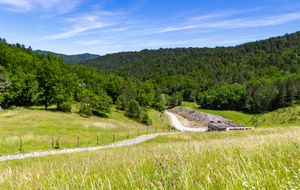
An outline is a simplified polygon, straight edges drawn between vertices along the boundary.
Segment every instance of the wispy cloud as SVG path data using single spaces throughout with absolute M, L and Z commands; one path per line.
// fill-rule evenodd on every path
M 216 14 L 210 14 L 192 18 L 190 21 L 185 24 L 181 24 L 164 28 L 153 30 L 153 33 L 162 33 L 182 30 L 197 29 L 219 28 L 222 29 L 245 28 L 254 27 L 261 27 L 278 25 L 286 23 L 297 20 L 300 20 L 300 12 L 279 15 L 275 16 L 253 17 L 246 18 L 232 19 L 226 18 L 226 15 L 229 16 L 229 12 L 225 12 Z
M 28 12 L 51 12 L 57 14 L 62 14 L 67 13 L 73 10 L 80 5 L 83 1 L 81 0 L 62 0 L 64 1 L 58 0 L 0 0 L 0 4 L 2 4 L 1 8 L 4 9 L 15 12 L 19 12 L 23 13 Z
M 261 17 L 249 18 L 236 19 L 226 20 L 215 22 L 207 22 L 199 24 L 198 27 L 202 27 L 209 28 L 213 27 L 216 28 L 242 28 L 257 27 L 261 27 L 277 25 L 297 20 L 300 20 L 300 11 L 296 13 L 286 14 L 274 16 Z
M 85 46 L 87 46 L 99 44 L 103 43 L 103 40 L 90 40 L 92 41 L 88 41 L 76 42 L 74 43 L 79 44 Z

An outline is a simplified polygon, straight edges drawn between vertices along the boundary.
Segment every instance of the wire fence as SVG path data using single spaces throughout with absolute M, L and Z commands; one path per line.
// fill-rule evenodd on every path
M 65 136 L 50 137 L 43 139 L 36 139 L 32 138 L 16 139 L 8 142 L 0 141 L 0 156 L 2 155 L 20 153 L 25 153 L 35 151 L 57 149 L 66 149 L 71 148 L 86 147 L 101 146 L 121 141 L 128 139 L 135 138 L 142 135 L 148 134 L 168 132 L 180 132 L 175 128 L 170 128 L 162 127 L 164 128 L 150 127 L 146 127 L 148 128 L 143 128 L 119 131 L 114 133 L 110 132 L 108 134 L 104 132 L 91 136 L 69 136 L 65 135 Z

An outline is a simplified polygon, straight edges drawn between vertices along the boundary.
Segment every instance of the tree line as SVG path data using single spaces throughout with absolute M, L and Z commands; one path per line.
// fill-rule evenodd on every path
M 35 105 L 42 105 L 47 109 L 52 105 L 56 105 L 57 109 L 63 111 L 70 111 L 70 104 L 81 101 L 81 89 L 79 84 L 85 83 L 82 92 L 84 104 L 84 113 L 87 115 L 102 115 L 110 112 L 111 107 L 114 103 L 118 109 L 125 110 L 127 116 L 144 123 L 150 125 L 151 121 L 147 113 L 147 107 L 156 107 L 162 112 L 168 104 L 167 100 L 163 94 L 156 95 L 154 85 L 148 81 L 143 82 L 138 79 L 126 77 L 121 77 L 114 74 L 106 74 L 100 70 L 89 66 L 73 65 L 64 62 L 61 57 L 57 57 L 51 54 L 46 55 L 37 53 L 32 51 L 31 47 L 26 48 L 24 45 L 16 44 L 8 44 L 5 39 L 0 39 L 0 104 L 2 108 L 7 108 L 11 106 L 22 106 L 27 107 Z
M 140 52 L 124 52 L 100 57 L 93 60 L 95 65 L 72 65 L 64 62 L 63 59 L 50 54 L 46 55 L 33 52 L 30 45 L 27 49 L 24 45 L 16 44 L 8 44 L 5 39 L 0 39 L 0 104 L 3 108 L 11 106 L 22 106 L 43 105 L 47 110 L 50 105 L 56 104 L 57 110 L 69 110 L 71 102 L 79 102 L 81 94 L 79 84 L 83 83 L 87 85 L 83 88 L 84 110 L 86 115 L 110 113 L 111 105 L 115 105 L 117 109 L 124 110 L 127 116 L 150 125 L 151 121 L 147 113 L 147 108 L 152 107 L 162 112 L 169 106 L 178 106 L 183 101 L 197 102 L 203 108 L 213 109 L 242 110 L 254 113 L 260 113 L 291 105 L 299 102 L 300 98 L 299 76 L 300 70 L 300 32 L 289 35 L 248 43 L 234 47 L 200 48 L 184 48 L 149 50 L 144 50 Z M 104 68 L 100 69 L 93 68 L 102 63 L 97 61 L 104 60 Z
M 296 103 L 300 101 L 299 86 L 300 60 L 300 32 L 286 35 L 244 44 L 233 47 L 199 48 L 184 48 L 149 50 L 144 50 L 140 52 L 125 52 L 104 56 L 82 63 L 84 65 L 90 65 L 96 68 L 101 68 L 104 72 L 134 78 L 139 78 L 141 81 L 151 83 L 154 87 L 156 94 L 163 94 L 171 96 L 175 93 L 180 93 L 184 101 L 197 102 L 202 108 L 215 109 L 225 109 L 242 110 L 254 113 L 258 113 L 270 111 Z

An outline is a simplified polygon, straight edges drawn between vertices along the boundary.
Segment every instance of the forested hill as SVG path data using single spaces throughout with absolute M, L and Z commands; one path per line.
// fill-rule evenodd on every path
M 282 67 L 286 67 L 283 62 L 291 61 L 286 57 L 288 56 L 281 54 L 291 49 L 296 48 L 300 45 L 299 32 L 279 37 L 275 37 L 268 39 L 244 44 L 234 47 L 199 48 L 183 48 L 151 50 L 146 49 L 139 52 L 125 52 L 110 54 L 86 61 L 78 64 L 85 65 L 90 65 L 95 68 L 103 70 L 108 73 L 115 73 L 121 76 L 126 76 L 150 78 L 154 75 L 161 75 L 188 74 L 195 71 L 203 69 L 204 71 L 211 70 L 216 70 L 217 73 L 221 66 L 232 66 L 243 63 L 243 64 L 263 67 L 267 67 L 272 65 Z
M 86 83 L 82 93 L 87 106 L 86 109 L 104 113 L 109 111 L 110 104 L 114 103 L 118 109 L 138 111 L 128 116 L 146 121 L 150 120 L 139 107 L 153 107 L 162 112 L 168 106 L 175 106 L 180 105 L 182 100 L 196 102 L 203 108 L 233 110 L 242 110 L 253 113 L 260 113 L 295 104 L 300 102 L 300 32 L 292 34 L 245 44 L 234 47 L 200 48 L 185 48 L 150 50 L 144 50 L 140 52 L 131 52 L 107 55 L 99 58 L 105 60 L 103 68 L 105 72 L 101 70 L 81 65 L 72 65 L 64 63 L 63 59 L 50 54 L 46 55 L 33 52 L 31 48 L 18 44 L 8 44 L 6 40 L 0 39 L 0 105 L 6 107 L 12 105 L 22 106 L 41 105 L 49 106 L 55 103 L 60 110 L 66 103 L 78 101 L 80 92 L 79 83 Z M 114 63 L 113 67 L 109 67 L 109 62 Z
M 208 48 L 180 48 L 170 49 L 172 48 L 166 49 L 161 48 L 158 50 L 150 50 L 146 49 L 138 52 L 124 52 L 104 55 L 84 62 L 78 63 L 81 65 L 90 65 L 95 68 L 108 71 L 114 69 L 111 69 L 116 67 L 119 68 L 121 67 L 119 66 L 136 65 L 134 64 L 141 65 L 151 62 L 153 59 L 165 57 L 179 57 L 179 56 L 188 54 L 195 53 L 202 51 L 204 51 Z
M 35 50 L 35 52 L 46 55 L 47 57 L 47 54 L 51 54 L 56 56 L 58 57 L 62 57 L 66 63 L 69 63 L 73 65 L 78 63 L 86 61 L 94 58 L 99 57 L 99 55 L 86 53 L 83 54 L 69 55 L 62 54 L 49 51 Z
M 187 48 L 151 50 L 144 50 L 140 52 L 129 52 L 113 54 L 97 58 L 84 63 L 84 65 L 90 65 L 96 68 L 100 68 L 109 73 L 114 73 L 120 76 L 128 76 L 134 78 L 138 78 L 144 81 L 150 81 L 155 85 L 155 89 L 160 93 L 172 95 L 175 92 L 180 92 L 184 100 L 191 101 L 197 101 L 203 108 L 218 109 L 233 109 L 244 110 L 256 113 L 273 110 L 279 107 L 283 107 L 299 101 L 300 97 L 300 32 L 277 37 L 273 37 L 269 39 L 244 44 L 234 47 L 200 48 Z

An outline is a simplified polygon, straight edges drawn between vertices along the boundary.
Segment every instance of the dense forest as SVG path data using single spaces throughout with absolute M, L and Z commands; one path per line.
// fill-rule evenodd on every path
M 299 102 L 300 98 L 300 32 L 286 35 L 244 44 L 233 47 L 199 48 L 184 48 L 149 50 L 144 50 L 140 52 L 125 52 L 103 56 L 80 64 L 87 65 L 102 69 L 106 73 L 112 73 L 121 76 L 128 76 L 132 78 L 138 78 L 144 82 L 146 81 L 155 87 L 156 94 L 167 94 L 171 96 L 175 93 L 180 94 L 185 101 L 197 101 L 202 108 L 243 110 L 253 113 L 259 113 L 274 110 L 280 107 L 284 107 Z
M 44 105 L 46 110 L 51 105 L 56 104 L 57 110 L 68 111 L 71 103 L 80 101 L 81 89 L 79 84 L 86 83 L 83 89 L 84 111 L 86 115 L 109 113 L 113 103 L 117 109 L 124 110 L 127 116 L 150 125 L 150 119 L 146 112 L 148 107 L 153 107 L 162 112 L 168 106 L 178 106 L 183 101 L 196 101 L 202 108 L 234 110 L 242 110 L 253 113 L 260 113 L 295 104 L 300 102 L 300 32 L 292 34 L 260 41 L 248 43 L 234 47 L 200 48 L 184 48 L 149 50 L 145 50 L 138 52 L 125 52 L 103 56 L 78 65 L 73 65 L 64 62 L 63 58 L 50 54 L 44 55 L 33 51 L 29 45 L 27 49 L 24 45 L 16 44 L 8 44 L 5 39 L 0 39 L 0 105 L 4 108 L 12 106 L 21 106 Z
M 49 51 L 35 50 L 35 52 L 46 55 L 50 54 L 54 55 L 58 57 L 62 57 L 64 61 L 64 62 L 72 64 L 72 65 L 89 60 L 94 58 L 99 57 L 99 55 L 86 53 L 83 54 L 69 55 L 62 54 Z

